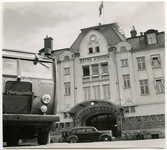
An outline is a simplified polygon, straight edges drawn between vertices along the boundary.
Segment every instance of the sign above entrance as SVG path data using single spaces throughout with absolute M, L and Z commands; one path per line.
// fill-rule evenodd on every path
M 80 59 L 80 63 L 84 63 L 97 62 L 105 60 L 109 60 L 109 55 L 101 55 L 103 56 L 98 56 L 86 58 L 82 58 Z

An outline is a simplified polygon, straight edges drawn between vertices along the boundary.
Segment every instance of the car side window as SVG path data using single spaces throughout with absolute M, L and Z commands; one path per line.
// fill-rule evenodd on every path
M 86 132 L 92 132 L 93 131 L 92 128 L 88 128 L 87 127 Z
M 76 133 L 76 129 L 74 130 L 72 130 L 71 133 Z

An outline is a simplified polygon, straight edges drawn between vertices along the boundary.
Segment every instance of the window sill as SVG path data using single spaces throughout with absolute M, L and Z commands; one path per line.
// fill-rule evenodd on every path
M 92 75 L 92 77 L 99 77 L 99 75 Z
M 142 71 L 147 70 L 146 68 L 144 69 L 138 69 L 138 71 Z
M 142 96 L 147 96 L 151 94 L 149 93 L 147 94 L 139 94 Z
M 69 75 L 71 74 L 64 74 L 64 76 Z
M 88 55 L 99 53 L 100 53 L 100 51 L 98 52 L 88 53 Z
M 127 65 L 125 66 L 121 66 L 122 68 L 126 67 L 130 67 Z
M 84 79 L 89 78 L 91 77 L 89 76 L 83 76 L 82 78 Z
M 70 96 L 72 94 L 64 94 L 64 96 Z
M 132 87 L 124 87 L 124 89 L 130 89 Z
M 108 76 L 110 74 L 108 73 L 102 73 L 101 76 Z
M 151 69 L 156 69 L 161 68 L 161 66 L 159 67 L 154 67 Z
M 164 94 L 166 92 L 161 92 L 159 93 L 155 93 L 158 94 Z

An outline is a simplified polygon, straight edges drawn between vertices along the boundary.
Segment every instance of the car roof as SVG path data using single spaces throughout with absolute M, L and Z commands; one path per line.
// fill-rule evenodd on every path
M 97 129 L 95 127 L 91 126 L 83 126 L 79 127 L 75 127 L 70 130 L 77 129 L 82 129 L 85 128 L 83 129 L 88 128 L 93 128 Z

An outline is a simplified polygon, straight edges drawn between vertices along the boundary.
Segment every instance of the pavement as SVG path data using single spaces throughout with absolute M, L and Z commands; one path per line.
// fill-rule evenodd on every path
M 83 149 L 81 148 L 86 149 L 107 149 L 137 149 L 135 148 L 140 149 L 165 149 L 165 139 L 149 139 L 145 140 L 140 140 L 118 141 L 101 142 L 97 142 L 81 143 L 50 143 L 46 145 L 39 145 L 36 143 L 23 143 L 19 146 L 15 147 L 4 147 L 4 149 L 24 149 L 28 150 L 29 149 L 63 149 Z

